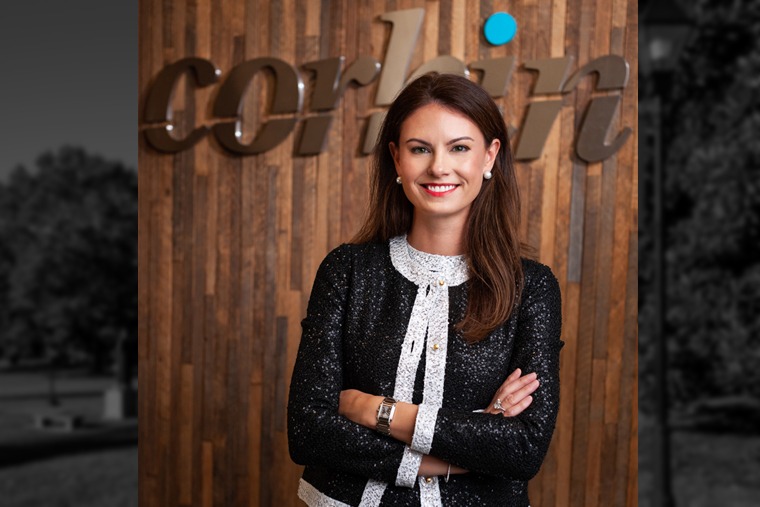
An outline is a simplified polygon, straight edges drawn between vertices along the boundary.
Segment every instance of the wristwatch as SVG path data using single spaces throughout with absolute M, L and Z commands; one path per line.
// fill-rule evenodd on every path
M 378 410 L 376 430 L 385 435 L 390 436 L 390 424 L 394 415 L 397 401 L 391 397 L 385 397 Z

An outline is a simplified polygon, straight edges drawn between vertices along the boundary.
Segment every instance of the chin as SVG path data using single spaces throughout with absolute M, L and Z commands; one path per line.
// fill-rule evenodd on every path
M 461 208 L 439 208 L 421 207 L 414 209 L 419 209 L 421 214 L 438 217 L 455 216 L 462 213 L 467 211 Z

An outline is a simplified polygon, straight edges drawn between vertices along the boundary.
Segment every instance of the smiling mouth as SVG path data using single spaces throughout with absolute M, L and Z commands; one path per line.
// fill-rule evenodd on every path
M 436 196 L 441 196 L 447 194 L 456 189 L 460 185 L 454 184 L 435 185 L 431 184 L 422 184 L 423 188 L 430 194 Z

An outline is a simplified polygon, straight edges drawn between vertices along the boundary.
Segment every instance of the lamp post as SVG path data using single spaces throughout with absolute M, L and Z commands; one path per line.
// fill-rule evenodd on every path
M 655 431 L 654 496 L 653 507 L 674 507 L 674 499 L 672 491 L 670 448 L 670 436 L 668 417 L 667 352 L 665 334 L 666 298 L 664 244 L 665 237 L 664 222 L 664 200 L 663 191 L 664 183 L 662 143 L 662 103 L 670 99 L 670 77 L 676 66 L 680 54 L 690 35 L 692 23 L 680 5 L 674 0 L 651 0 L 647 9 L 641 20 L 642 35 L 641 70 L 646 75 L 650 75 L 655 85 L 652 107 L 656 123 L 654 149 L 653 204 L 655 275 L 654 279 L 655 297 L 655 370 L 657 390 Z

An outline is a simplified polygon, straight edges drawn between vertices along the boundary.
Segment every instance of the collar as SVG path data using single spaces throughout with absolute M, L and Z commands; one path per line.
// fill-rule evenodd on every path
M 441 287 L 445 285 L 456 286 L 465 282 L 469 276 L 465 255 L 449 256 L 431 254 L 414 249 L 407 241 L 407 235 L 394 237 L 390 241 L 390 253 L 392 262 L 395 268 L 406 278 L 419 286 L 435 285 Z

